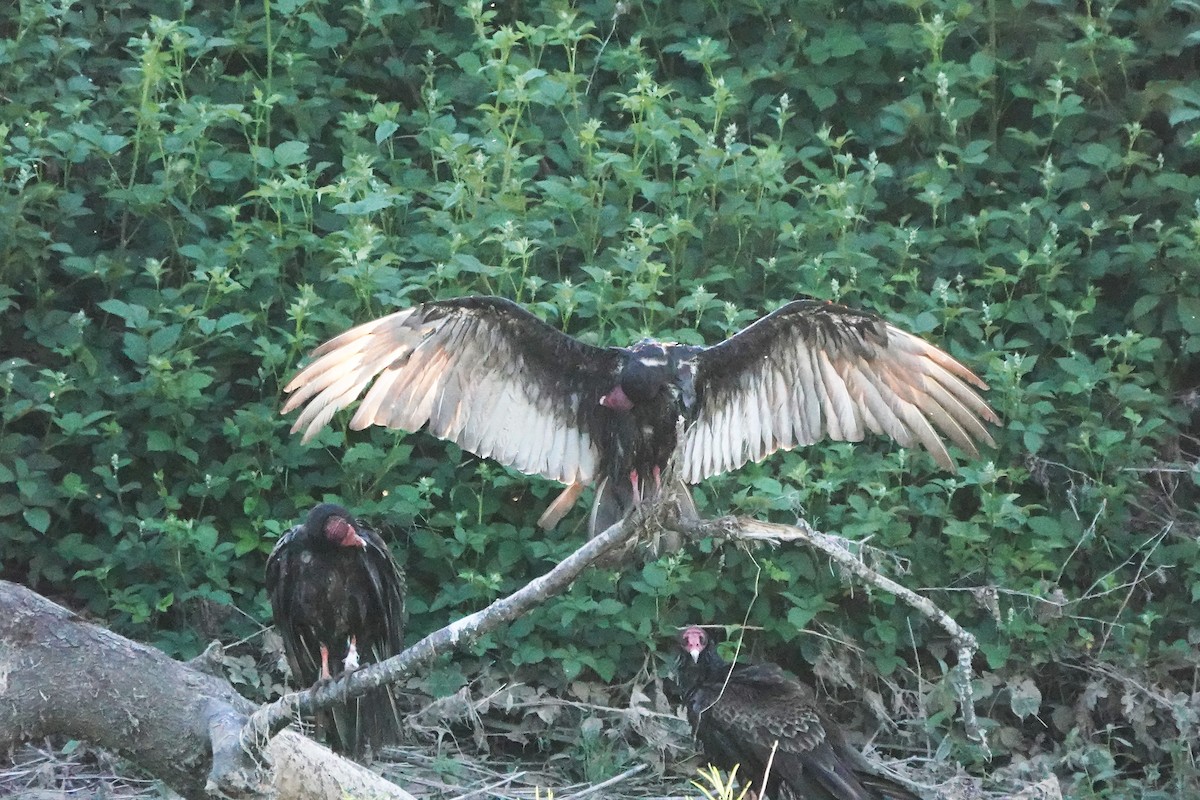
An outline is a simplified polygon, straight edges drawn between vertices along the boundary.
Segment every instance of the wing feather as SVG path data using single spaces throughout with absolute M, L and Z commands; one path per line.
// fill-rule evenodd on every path
M 755 392 L 759 400 L 758 414 L 762 432 L 756 451 L 750 456 L 754 460 L 760 460 L 776 449 L 775 443 L 779 434 L 775 426 L 772 404 L 773 393 L 768 376 L 759 375 L 755 385 L 751 390 Z
M 484 458 L 490 456 L 515 469 L 565 482 L 590 481 L 596 473 L 598 424 L 594 408 L 618 368 L 619 350 L 589 346 L 551 327 L 514 303 L 495 297 L 471 297 L 425 303 L 352 328 L 315 349 L 311 360 L 285 387 L 284 413 L 302 409 L 292 428 L 309 441 L 340 410 L 363 398 L 350 423 L 355 429 L 378 425 L 412 431 L 428 424 L 430 432 Z
M 968 408 L 961 393 L 962 382 L 952 376 L 948 379 L 955 382 L 955 388 L 949 389 L 940 382 L 935 380 L 928 381 L 925 388 L 927 393 L 945 410 L 949 418 L 956 424 L 956 428 L 948 432 L 955 444 L 972 456 L 978 456 L 977 441 L 993 447 L 994 442 L 989 432 L 981 421 L 978 409 Z
M 770 403 L 772 408 L 773 426 L 778 433 L 771 452 L 776 448 L 783 449 L 791 449 L 804 438 L 805 410 L 801 407 L 799 416 L 789 399 L 791 393 L 789 387 L 788 380 L 780 369 L 776 368 L 773 364 L 768 363 L 763 366 L 770 379 Z
M 542 473 L 549 473 L 566 474 L 562 462 L 562 457 L 567 447 L 566 438 L 568 433 L 555 421 L 549 419 L 544 438 L 544 457 L 541 463 Z
M 359 525 L 357 529 L 367 543 L 365 555 L 370 564 L 369 574 L 373 593 L 373 602 L 380 616 L 376 621 L 383 628 L 383 658 L 399 653 L 403 648 L 403 634 L 406 621 L 405 592 L 405 575 L 394 559 L 390 550 L 377 532 Z
M 942 407 L 929 404 L 925 413 L 915 404 L 924 397 L 907 384 L 896 382 L 897 376 L 884 372 L 877 374 L 866 374 L 856 367 L 848 376 L 861 391 L 861 396 L 866 406 L 875 409 L 878 413 L 881 425 L 873 430 L 890 436 L 903 446 L 911 446 L 918 442 L 927 449 L 940 465 L 949 469 L 953 469 L 953 462 L 944 444 L 931 423 L 931 416 L 941 430 L 947 431 L 949 426 L 958 427 Z
M 585 435 L 574 427 L 563 426 L 565 443 L 561 455 L 560 469 L 572 479 L 568 483 L 583 482 L 587 479 L 581 476 L 594 474 L 594 467 L 590 465 L 585 470 L 582 462 L 582 454 L 590 450 L 590 443 L 583 441 Z
M 816 386 L 806 386 L 797 381 L 794 387 L 795 392 L 793 399 L 797 402 L 803 402 L 805 393 L 815 389 L 819 392 L 826 416 L 829 438 L 840 441 L 859 441 L 864 437 L 864 433 L 857 405 L 850 396 L 844 379 L 830 362 L 829 354 L 822 349 L 814 352 L 819 378 Z
M 550 460 L 561 452 L 561 448 L 555 451 L 555 431 L 558 426 L 554 418 L 547 415 L 537 415 L 532 440 L 534 445 L 531 449 L 530 456 L 529 471 L 539 474 L 544 474 L 551 471 L 561 474 L 561 469 L 550 470 Z
M 742 415 L 741 420 L 745 442 L 745 455 L 747 460 L 758 461 L 761 457 L 763 434 L 763 417 L 761 410 L 762 393 L 757 390 L 758 376 L 748 375 L 743 382 L 741 395 L 742 401 Z
M 486 422 L 495 418 L 495 411 L 501 399 L 501 379 L 486 374 L 474 386 L 466 401 L 468 405 L 468 415 L 472 423 L 477 420 L 481 421 L 485 424 L 471 424 L 466 427 L 455 441 L 466 450 L 487 458 L 494 443 L 489 440 L 490 429 Z
M 747 395 L 743 388 L 731 398 L 733 402 L 730 407 L 729 426 L 724 441 L 724 450 L 723 455 L 724 463 L 731 464 L 738 462 L 743 463 L 748 460 L 749 444 L 747 434 L 746 419 L 748 415 L 747 408 Z
M 827 439 L 858 442 L 868 431 L 888 435 L 903 446 L 922 445 L 944 469 L 955 467 L 945 443 L 952 442 L 974 457 L 980 444 L 994 444 L 987 426 L 1000 420 L 980 394 L 988 386 L 961 363 L 935 346 L 882 320 L 873 314 L 815 300 L 800 300 L 786 305 L 723 342 L 698 353 L 695 380 L 699 401 L 695 419 L 682 442 L 683 474 L 690 483 L 738 467 L 750 460 L 760 460 L 775 451 Z
M 284 644 L 285 653 L 295 681 L 300 685 L 308 685 L 315 681 L 319 672 L 319 658 L 318 643 L 306 636 L 294 613 L 297 606 L 298 582 L 301 578 L 294 545 L 301 529 L 296 525 L 278 539 L 268 558 L 265 583 L 272 609 L 273 622 Z

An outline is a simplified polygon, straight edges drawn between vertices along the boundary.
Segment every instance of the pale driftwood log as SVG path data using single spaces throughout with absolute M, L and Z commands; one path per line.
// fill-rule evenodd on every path
M 84 620 L 68 610 L 19 585 L 0 580 L 0 746 L 55 734 L 81 739 L 125 757 L 187 798 L 211 798 L 219 792 L 232 797 L 272 796 L 284 800 L 342 800 L 346 797 L 412 800 L 411 795 L 368 770 L 289 730 L 274 737 L 262 755 L 275 769 L 241 774 L 225 769 L 223 782 L 213 781 L 213 763 L 236 757 L 230 750 L 246 718 L 255 708 L 209 667 L 213 653 L 189 663 L 176 661 L 154 648 L 139 644 Z

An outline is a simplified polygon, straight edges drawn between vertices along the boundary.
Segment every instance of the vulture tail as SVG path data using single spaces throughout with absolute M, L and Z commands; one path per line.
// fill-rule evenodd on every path
M 353 698 L 331 709 L 332 724 L 328 728 L 330 745 L 335 751 L 349 755 L 357 760 L 378 757 L 383 747 L 397 745 L 400 740 L 400 714 L 390 688 L 385 686 L 374 689 L 357 698 Z
M 621 521 L 633 505 L 632 489 L 628 483 L 623 481 L 618 483 L 606 477 L 597 486 L 589 523 L 589 537 L 595 537 L 611 526 Z
M 589 536 L 594 537 L 602 533 L 614 524 L 621 522 L 634 506 L 631 486 L 625 484 L 615 485 L 610 479 L 604 478 L 597 487 L 589 524 Z M 605 568 L 615 568 L 627 563 L 634 557 L 643 562 L 680 550 L 683 544 L 682 536 L 678 530 L 662 530 L 652 541 L 638 542 L 635 538 L 615 548 L 597 560 L 596 565 Z M 673 491 L 679 503 L 679 515 L 682 520 L 696 519 L 698 514 L 690 487 L 682 481 L 677 481 Z
M 622 520 L 635 505 L 631 486 L 626 482 L 614 483 L 610 478 L 604 478 L 597 487 L 589 524 L 589 536 L 594 537 L 602 533 L 610 526 Z M 679 511 L 682 520 L 697 519 L 698 514 L 690 488 L 682 481 L 677 481 L 674 490 L 680 506 Z

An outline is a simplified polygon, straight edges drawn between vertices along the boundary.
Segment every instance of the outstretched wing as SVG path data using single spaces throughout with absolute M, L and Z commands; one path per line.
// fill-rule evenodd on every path
M 682 475 L 690 483 L 760 460 L 775 451 L 822 440 L 858 441 L 869 431 L 888 435 L 904 446 L 923 445 L 943 468 L 954 469 L 943 438 L 947 438 L 972 456 L 978 456 L 977 443 L 995 444 L 984 422 L 999 423 L 998 417 L 977 392 L 987 384 L 944 351 L 868 312 L 816 300 L 798 300 L 778 309 L 725 341 L 697 354 L 695 371 L 696 417 L 683 438 Z
M 312 360 L 284 389 L 291 394 L 282 413 L 304 406 L 292 429 L 303 432 L 307 441 L 338 411 L 367 391 L 350 424 L 354 430 L 376 425 L 413 431 L 427 424 L 430 432 L 480 456 L 489 457 L 518 470 L 567 483 L 592 481 L 598 466 L 596 407 L 618 370 L 620 350 L 589 346 L 551 327 L 511 301 L 493 297 L 470 297 L 424 303 L 354 328 L 316 348 Z
M 303 629 L 294 615 L 301 607 L 298 595 L 303 579 L 300 560 L 293 545 L 301 526 L 295 526 L 278 539 L 267 560 L 266 577 L 266 587 L 272 608 L 273 622 L 283 641 L 290 668 L 297 685 L 308 686 L 317 680 L 320 670 L 319 641 L 304 635 L 307 628 Z

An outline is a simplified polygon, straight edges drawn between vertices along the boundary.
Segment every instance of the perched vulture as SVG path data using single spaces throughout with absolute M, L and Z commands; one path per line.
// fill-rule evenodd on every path
M 427 424 L 430 432 L 482 457 L 569 485 L 541 517 L 542 528 L 554 527 L 588 483 L 597 485 L 589 527 L 593 536 L 621 519 L 631 506 L 661 490 L 660 473 L 679 444 L 678 476 L 693 484 L 784 449 L 828 439 L 857 442 L 869 431 L 889 435 L 903 446 L 923 445 L 943 468 L 954 468 L 944 438 L 977 457 L 977 443 L 993 444 L 985 423 L 999 420 L 977 391 L 987 385 L 947 353 L 867 312 L 813 299 L 792 301 L 719 344 L 707 347 L 643 340 L 628 348 L 591 346 L 553 328 L 509 300 L 481 296 L 427 302 L 355 327 L 315 349 L 312 361 L 289 382 L 284 414 L 304 406 L 292 429 L 310 439 L 340 410 L 366 393 L 349 425 L 356 430 L 375 425 L 414 431 Z M 677 442 L 677 419 L 684 420 L 682 442 Z
M 680 686 L 688 718 L 709 762 L 728 772 L 739 764 L 738 778 L 761 798 L 764 793 L 773 800 L 920 800 L 893 780 L 874 774 L 867 759 L 845 741 L 835 723 L 821 712 L 812 689 L 773 664 L 729 664 L 717 653 L 715 645 L 702 628 L 693 626 L 680 633 Z
M 287 660 L 295 682 L 304 688 L 367 663 L 379 662 L 401 651 L 405 618 L 404 577 L 380 536 L 353 518 L 344 507 L 327 503 L 314 506 L 303 523 L 292 528 L 278 540 L 267 561 L 266 585 L 272 607 L 274 623 L 284 642 Z M 348 701 L 332 710 L 332 726 L 324 715 L 318 718 L 318 727 L 327 730 L 333 748 L 357 756 L 398 741 L 398 716 L 389 688 L 383 687 Z

